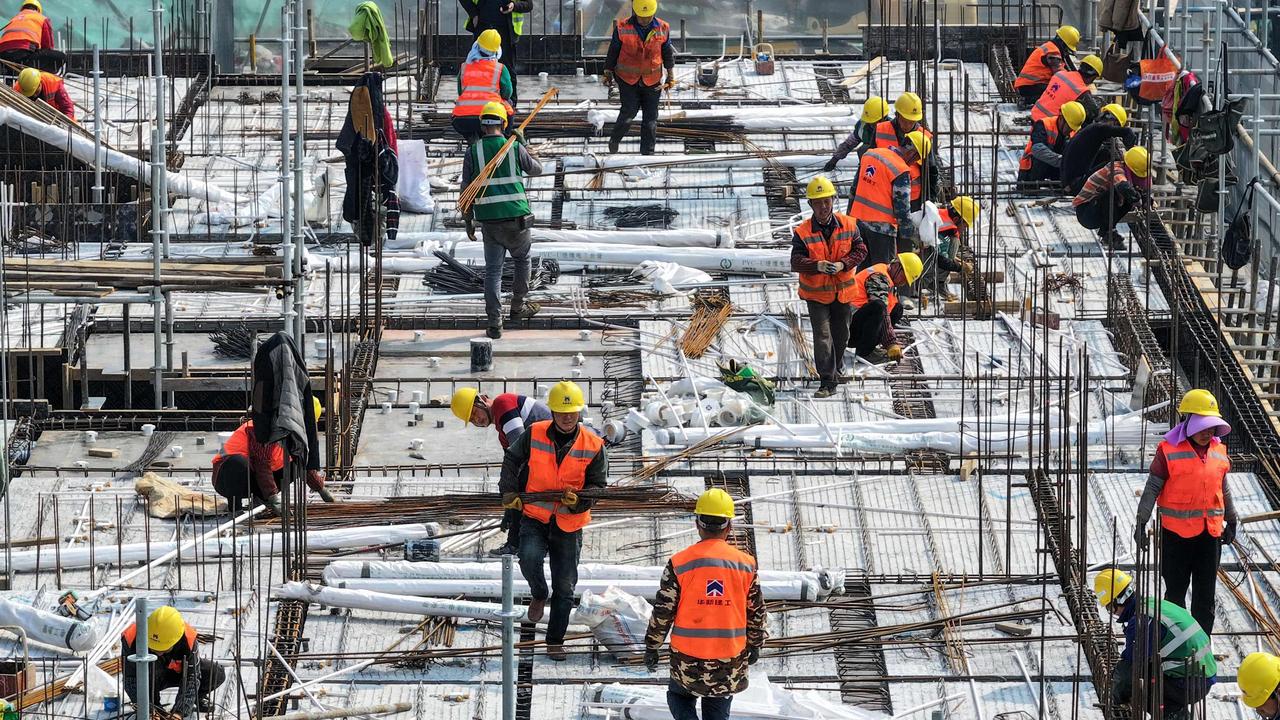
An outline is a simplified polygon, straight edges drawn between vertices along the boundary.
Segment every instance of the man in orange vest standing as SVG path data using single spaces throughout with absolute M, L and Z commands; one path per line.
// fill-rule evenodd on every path
M 1231 432 L 1230 425 L 1222 418 L 1216 398 L 1208 390 L 1194 389 L 1185 394 L 1177 409 L 1184 418 L 1167 433 L 1157 447 L 1137 510 L 1135 542 L 1144 551 L 1148 545 L 1147 525 L 1154 507 L 1158 506 L 1161 537 L 1161 575 L 1165 584 L 1165 599 L 1186 608 L 1186 593 L 1190 585 L 1192 595 L 1189 611 L 1206 633 L 1212 634 L 1218 569 L 1222 544 L 1232 544 L 1236 535 L 1237 515 L 1226 479 L 1231 464 L 1222 438 Z
M 650 673 L 657 670 L 660 649 L 670 631 L 670 679 L 666 697 L 673 720 L 698 720 L 697 703 L 701 697 L 701 720 L 729 720 L 732 696 L 748 688 L 748 666 L 756 662 L 767 637 L 766 612 L 754 557 L 726 543 L 734 517 L 734 500 L 723 490 L 715 488 L 703 492 L 695 506 L 696 524 L 701 541 L 672 556 L 663 573 L 645 640 L 645 663 Z
M 821 175 L 808 182 L 806 196 L 812 211 L 811 217 L 796 227 L 792 237 L 791 269 L 799 275 L 798 296 L 807 302 L 813 337 L 815 363 L 820 379 L 820 387 L 813 397 L 822 398 L 833 395 L 839 383 L 839 370 L 848 340 L 853 279 L 858 266 L 868 251 L 858 232 L 856 221 L 848 215 L 834 212 L 835 187 L 829 179 Z
M 160 708 L 160 691 L 169 688 L 179 688 L 171 712 L 175 717 L 183 718 L 199 713 L 213 712 L 212 692 L 225 681 L 225 670 L 210 659 L 199 658 L 197 633 L 173 606 L 161 606 L 148 615 L 147 648 L 158 657 L 149 664 L 151 704 L 153 708 Z M 125 660 L 123 670 L 123 686 L 129 698 L 136 703 L 137 693 L 136 663 Z M 124 659 L 137 653 L 137 628 L 135 623 L 126 628 L 121 637 L 121 650 Z
M 504 508 L 523 510 L 519 534 L 519 565 L 532 594 L 527 613 L 531 623 L 540 620 L 548 600 L 548 586 L 542 565 L 549 559 L 551 578 L 550 599 L 551 609 L 546 636 L 548 658 L 558 662 L 568 659 L 562 646 L 574 600 L 583 529 L 590 523 L 593 499 L 577 494 L 584 489 L 605 489 L 607 481 L 608 461 L 602 438 L 581 423 L 581 412 L 587 407 L 581 387 L 570 381 L 561 381 L 551 388 L 547 401 L 553 420 L 535 422 L 506 450 L 499 483 Z M 524 502 L 521 493 L 545 495 Z
M 44 15 L 40 0 L 23 0 L 19 11 L 0 31 L 0 58 L 24 65 L 30 65 L 33 56 L 37 51 L 54 49 L 54 37 L 51 21 Z
M 867 255 L 859 265 L 859 269 L 878 263 L 891 261 L 898 247 L 903 246 L 909 249 L 918 233 L 911 215 L 912 178 L 909 167 L 921 161 L 921 156 L 914 143 L 909 140 L 906 146 L 878 147 L 867 152 L 861 159 L 854 191 L 849 207 L 849 214 L 856 219 L 858 230 L 867 247 Z
M 19 74 L 18 79 L 13 88 L 28 98 L 45 102 L 72 120 L 75 120 L 75 106 L 66 89 L 64 81 L 56 75 L 41 71 L 35 68 L 25 68 Z
M 1056 37 L 1038 46 L 1030 53 L 1014 83 L 1014 87 L 1018 93 L 1023 107 L 1030 107 L 1044 91 L 1053 75 L 1061 69 L 1067 57 L 1076 50 L 1080 39 L 1080 31 L 1073 26 L 1064 25 L 1057 29 Z
M 910 287 L 923 273 L 923 261 L 915 252 L 900 253 L 892 263 L 879 263 L 861 270 L 855 277 L 852 305 L 855 309 L 851 320 L 850 343 L 859 357 L 868 358 L 879 348 L 883 347 L 889 360 L 900 360 L 903 352 L 892 328 L 903 316 L 903 308 L 897 296 L 898 289 Z
M 495 29 L 488 29 L 479 34 L 459 74 L 457 86 L 458 96 L 452 111 L 452 127 L 470 144 L 482 135 L 480 118 L 484 107 L 490 102 L 502 103 L 509 117 L 515 112 L 511 103 L 513 87 L 509 69 L 500 62 L 503 51 L 500 34 Z
M 624 22 L 615 22 L 602 80 L 607 87 L 617 81 L 621 107 L 610 136 L 609 149 L 611 153 L 618 153 L 620 144 L 637 112 L 642 112 L 640 151 L 642 155 L 653 155 L 656 146 L 658 108 L 661 90 L 674 87 L 674 51 L 670 42 L 670 29 L 668 23 L 656 17 L 658 0 L 632 0 L 633 14 Z
M 1058 179 L 1063 153 L 1069 139 L 1084 123 L 1086 115 L 1084 107 L 1075 100 L 1064 104 L 1060 110 L 1060 115 L 1033 122 L 1030 137 L 1019 164 L 1018 182 L 1023 183 L 1037 183 L 1043 180 Z
M 1035 102 L 1031 112 L 1031 118 L 1033 122 L 1058 115 L 1063 104 L 1072 101 L 1080 101 L 1087 111 L 1091 106 L 1096 113 L 1097 107 L 1092 100 L 1091 89 L 1092 83 L 1101 75 L 1103 68 L 1102 60 L 1097 55 L 1088 55 L 1082 60 L 1079 71 L 1062 70 L 1054 74 L 1044 91 Z

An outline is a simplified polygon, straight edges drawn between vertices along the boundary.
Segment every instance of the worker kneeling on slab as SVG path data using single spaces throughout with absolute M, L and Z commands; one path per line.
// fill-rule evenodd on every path
M 766 611 L 758 578 L 756 558 L 726 543 L 734 517 L 734 501 L 724 490 L 713 488 L 701 494 L 694 509 L 700 541 L 673 556 L 663 572 L 645 639 L 645 662 L 649 672 L 655 672 L 659 663 L 659 651 L 670 631 L 670 679 L 667 692 L 668 707 L 674 720 L 699 720 L 696 705 L 701 697 L 701 720 L 729 720 L 732 696 L 748 688 L 748 666 L 756 663 L 767 636 Z
M 1021 107 L 1030 107 L 1043 93 L 1052 78 L 1064 65 L 1064 59 L 1076 50 L 1081 36 L 1079 30 L 1073 26 L 1064 25 L 1058 28 L 1056 37 L 1041 44 L 1030 53 L 1014 83 L 1014 88 L 1019 94 Z
M 149 614 L 148 623 L 147 649 L 158 657 L 149 664 L 150 703 L 153 708 L 160 708 L 160 691 L 170 688 L 179 688 L 171 713 L 183 718 L 213 711 L 212 692 L 225 681 L 224 669 L 209 659 L 199 657 L 197 634 L 194 628 L 187 624 L 178 610 L 170 606 L 161 606 Z M 131 625 L 122 633 L 123 687 L 131 701 L 137 703 L 137 663 L 127 661 L 129 657 L 138 653 L 136 623 Z
M 580 421 L 586 405 L 582 389 L 571 381 L 561 381 L 551 388 L 547 402 L 553 419 L 534 423 L 505 452 L 499 485 L 504 508 L 523 511 L 519 533 L 519 565 L 532 597 L 526 614 L 532 623 L 540 620 L 548 600 L 548 587 L 543 564 L 549 559 L 551 578 L 550 598 L 551 608 L 546 637 L 548 658 L 559 662 L 566 659 L 563 642 L 574 600 L 583 529 L 590 523 L 593 498 L 578 495 L 581 490 L 606 488 L 608 462 L 603 440 Z M 519 493 L 538 495 L 523 502 Z
M 1255 710 L 1258 716 L 1264 720 L 1275 720 L 1280 717 L 1280 697 L 1277 693 L 1277 689 L 1280 684 L 1280 657 L 1267 652 L 1255 652 L 1247 656 L 1241 663 L 1237 672 L 1237 683 L 1242 693 L 1242 700 L 1245 705 Z
M 1125 152 L 1123 161 L 1113 161 L 1093 174 L 1072 201 L 1081 226 L 1098 231 L 1099 241 L 1115 249 L 1123 247 L 1125 240 L 1115 228 L 1121 219 L 1138 205 L 1150 187 L 1148 151 L 1143 147 L 1134 147 Z
M 923 262 L 916 253 L 901 253 L 891 264 L 880 263 L 859 271 L 855 276 L 852 303 L 855 310 L 851 319 L 850 342 L 859 357 L 872 358 L 882 346 L 885 350 L 884 358 L 895 361 L 900 360 L 903 353 L 892 327 L 901 320 L 903 309 L 897 295 L 898 289 L 908 287 L 919 278 L 923 270 Z
M 642 155 L 653 155 L 656 144 L 658 107 L 661 91 L 674 87 L 674 51 L 671 45 L 669 23 L 656 17 L 658 0 L 632 0 L 633 13 L 626 21 L 615 23 L 602 77 L 603 84 L 610 86 L 617 80 L 621 106 L 609 140 L 609 152 L 619 153 L 621 139 L 626 135 L 637 112 L 642 112 L 640 151 Z
M 278 515 L 283 515 L 281 487 L 284 477 L 285 451 L 278 443 L 262 444 L 255 437 L 253 420 L 239 426 L 225 443 L 220 454 L 215 455 L 212 461 L 212 479 L 215 490 L 230 501 L 232 513 L 238 512 L 243 499 L 251 497 L 266 505 Z M 307 470 L 306 484 L 326 502 L 335 502 L 334 497 L 325 486 L 325 476 L 322 470 Z M 313 397 L 314 419 L 319 420 L 324 410 L 319 400 Z
M 1063 105 L 1058 115 L 1033 122 L 1030 137 L 1020 161 L 1018 179 L 1020 183 L 1035 183 L 1043 180 L 1058 179 L 1065 149 L 1070 139 L 1084 124 L 1086 117 L 1086 110 L 1079 102 L 1071 101 Z
M 1118 569 L 1104 569 L 1095 577 L 1094 590 L 1100 604 L 1124 626 L 1125 645 L 1112 676 L 1111 701 L 1118 705 L 1128 705 L 1134 696 L 1134 681 L 1144 683 L 1147 689 L 1137 697 L 1149 697 L 1158 687 L 1162 688 L 1163 717 L 1167 720 L 1190 720 L 1189 707 L 1205 698 L 1216 679 L 1217 668 L 1209 636 L 1186 610 L 1171 601 L 1138 597 L 1130 575 Z M 1154 708 L 1146 708 L 1146 713 L 1155 713 Z

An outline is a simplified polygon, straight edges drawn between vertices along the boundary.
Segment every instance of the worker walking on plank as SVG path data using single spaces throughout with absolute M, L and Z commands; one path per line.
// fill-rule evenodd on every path
M 1014 83 L 1014 88 L 1018 92 L 1022 107 L 1031 107 L 1043 93 L 1052 78 L 1064 65 L 1064 59 L 1074 53 L 1080 41 L 1080 31 L 1073 26 L 1064 25 L 1058 28 L 1056 37 L 1041 44 L 1030 53 Z
M 485 264 L 484 292 L 489 338 L 500 339 L 503 327 L 501 293 L 504 258 L 509 253 L 515 266 L 510 315 L 512 322 L 531 318 L 540 310 L 539 305 L 525 301 L 529 284 L 532 216 L 522 177 L 540 175 L 543 167 L 527 151 L 522 133 L 516 129 L 514 144 L 503 155 L 464 217 L 468 238 L 475 240 L 474 220 L 480 221 L 484 244 Z M 467 149 L 462 172 L 462 188 L 467 187 L 493 158 L 502 153 L 507 139 L 503 134 L 508 118 L 505 105 L 491 101 L 483 107 L 480 120 L 484 135 Z
M 179 688 L 170 711 L 172 715 L 181 718 L 214 711 L 211 695 L 225 680 L 225 670 L 213 661 L 199 656 L 197 631 L 187 624 L 178 610 L 170 606 L 161 606 L 148 615 L 147 649 L 158 657 L 148 665 L 149 675 L 150 702 L 153 709 L 160 708 L 160 692 L 165 689 Z M 126 660 L 123 664 L 123 687 L 131 701 L 137 703 L 137 663 L 126 661 L 129 657 L 138 653 L 136 622 L 122 632 L 121 654 Z
M 936 247 L 924 243 L 920 254 L 924 270 L 921 272 L 935 292 L 945 291 L 946 274 L 957 272 L 964 274 L 972 273 L 973 268 L 969 262 L 956 260 L 956 255 L 962 242 L 961 236 L 975 226 L 980 210 L 980 204 L 970 196 L 961 196 L 954 199 L 949 206 L 938 208 L 941 223 L 937 230 L 938 242 Z
M 477 38 L 490 28 L 499 34 L 502 51 L 500 59 L 503 65 L 507 68 L 511 86 L 510 102 L 514 105 L 518 94 L 517 71 L 516 67 L 518 39 L 523 33 L 526 14 L 532 12 L 533 6 L 532 0 L 457 0 L 468 18 L 463 27 Z
M 212 458 L 212 480 L 215 490 L 230 501 L 232 513 L 237 512 L 244 498 L 252 497 L 266 505 L 278 515 L 283 515 L 281 484 L 284 480 L 285 451 L 278 443 L 262 444 L 256 440 L 252 419 L 239 426 L 226 441 L 221 452 Z M 334 502 L 335 498 L 326 487 L 324 472 L 319 470 L 308 470 L 305 483 L 326 502 Z M 319 400 L 313 397 L 313 412 L 317 422 L 323 414 L 323 408 Z
M 858 265 L 866 255 L 867 249 L 858 232 L 856 221 L 848 215 L 834 212 L 835 187 L 826 176 L 817 176 L 807 184 L 806 195 L 812 214 L 808 220 L 799 224 L 793 232 L 790 269 L 799 274 L 798 296 L 806 301 L 813 335 L 815 361 L 821 385 L 813 397 L 824 398 L 834 394 L 839 383 L 840 368 L 848 340 L 854 279 Z
M 1097 230 L 1100 241 L 1114 248 L 1123 247 L 1124 239 L 1115 228 L 1121 219 L 1137 206 L 1150 186 L 1148 177 L 1149 161 L 1147 150 L 1143 147 L 1134 147 L 1125 152 L 1123 161 L 1113 161 L 1093 174 L 1072 201 L 1078 220 L 1084 228 Z
M 670 29 L 667 22 L 656 17 L 658 0 L 632 0 L 633 14 L 624 22 L 615 22 L 601 82 L 610 87 L 617 81 L 621 106 L 610 136 L 609 151 L 618 154 L 622 138 L 626 135 L 637 112 L 642 112 L 640 151 L 641 155 L 653 155 L 656 145 L 658 109 L 661 91 L 674 86 L 674 51 L 670 41 Z
M 859 158 L 868 150 L 876 146 L 876 126 L 887 118 L 889 106 L 886 101 L 878 96 L 870 96 L 863 106 L 861 116 L 854 129 L 838 146 L 823 168 L 824 172 L 833 172 L 839 162 L 843 160 L 852 152 L 856 152 Z
M 504 393 L 490 399 L 488 395 L 480 394 L 476 388 L 464 387 L 455 391 L 451 400 L 451 412 L 461 420 L 481 428 L 493 425 L 497 433 L 499 442 L 504 451 L 520 438 L 529 426 L 533 423 L 552 419 L 552 412 L 545 402 L 529 397 L 512 393 Z M 506 509 L 503 515 L 501 529 L 507 531 L 506 541 L 502 546 L 490 551 L 489 555 L 495 557 L 517 553 L 521 513 L 520 509 Z
M 899 246 L 911 247 L 917 235 L 917 229 L 911 217 L 910 199 L 912 181 L 908 166 L 919 162 L 921 156 L 913 143 L 905 147 L 875 148 L 863 154 L 848 213 L 856 219 L 859 232 L 867 247 L 867 254 L 860 264 L 860 269 L 873 264 L 890 262 Z
M 724 490 L 713 488 L 702 493 L 695 506 L 696 524 L 701 541 L 672 556 L 663 573 L 645 638 L 645 665 L 651 673 L 657 670 L 660 649 L 670 631 L 670 678 L 666 697 L 673 720 L 698 720 L 697 703 L 701 699 L 701 720 L 729 720 L 732 696 L 748 688 L 748 666 L 756 662 L 767 637 L 766 614 L 755 558 L 726 543 L 735 514 L 733 500 Z
M 501 37 L 495 29 L 486 29 L 476 40 L 458 76 L 458 96 L 452 111 L 452 127 L 469 143 L 474 142 L 482 133 L 480 117 L 485 106 L 492 101 L 501 103 L 509 116 L 514 112 L 510 100 L 513 91 L 510 71 L 499 62 L 502 55 Z
M 0 59 L 23 65 L 30 65 L 34 55 L 37 51 L 54 49 L 54 35 L 51 22 L 43 13 L 41 0 L 23 0 L 18 13 L 10 19 L 0 32 Z
M 1216 398 L 1207 390 L 1193 389 L 1184 395 L 1177 409 L 1184 418 L 1167 433 L 1157 447 L 1137 510 L 1135 538 L 1138 547 L 1145 550 L 1148 545 L 1147 525 L 1154 507 L 1158 507 L 1161 538 L 1161 573 L 1165 586 L 1165 599 L 1188 609 L 1203 629 L 1212 634 L 1215 617 L 1215 598 L 1221 546 L 1233 542 L 1236 534 L 1237 516 L 1226 477 L 1231 467 L 1226 448 L 1221 439 L 1232 430 L 1221 416 Z M 1186 605 L 1186 592 L 1191 586 L 1191 605 Z
M 917 253 L 900 253 L 892 263 L 879 263 L 863 269 L 856 274 L 852 297 L 853 315 L 851 319 L 850 343 L 859 357 L 868 358 L 879 348 L 883 347 L 889 360 L 900 360 L 903 352 L 892 327 L 902 318 L 903 308 L 897 295 L 898 289 L 908 287 L 918 279 L 923 270 L 923 263 Z
M 1062 105 L 1059 115 L 1038 120 L 1033 122 L 1030 136 L 1019 164 L 1018 179 L 1020 183 L 1037 183 L 1044 180 L 1057 180 L 1062 162 L 1062 155 L 1070 138 L 1085 123 L 1086 111 L 1079 102 L 1072 101 Z
M 32 100 L 43 101 L 69 118 L 75 121 L 75 106 L 65 87 L 63 79 L 54 74 L 41 71 L 35 68 L 25 68 L 20 73 L 13 89 Z
M 1137 146 L 1138 137 L 1128 126 L 1128 112 L 1120 105 L 1112 103 L 1102 107 L 1096 120 L 1077 132 L 1067 143 L 1063 151 L 1059 177 L 1064 185 L 1071 194 L 1078 193 L 1091 175 L 1110 161 L 1110 139 L 1119 138 L 1127 149 Z
M 1094 590 L 1100 604 L 1124 626 L 1125 645 L 1118 663 L 1112 671 L 1111 699 L 1115 705 L 1128 705 L 1134 696 L 1134 678 L 1146 684 L 1146 690 L 1137 697 L 1148 697 L 1160 687 L 1163 716 L 1166 720 L 1191 720 L 1190 706 L 1203 700 L 1216 680 L 1217 668 L 1209 636 L 1186 610 L 1170 601 L 1138 597 L 1129 574 L 1117 569 L 1104 569 L 1095 577 Z
M 1237 683 L 1241 691 L 1243 704 L 1255 710 L 1258 716 L 1264 720 L 1274 720 L 1280 716 L 1280 695 L 1276 692 L 1280 683 L 1280 658 L 1268 652 L 1254 652 L 1244 658 L 1237 671 Z
M 895 102 L 895 117 L 891 120 L 883 120 L 876 125 L 875 146 L 879 148 L 915 148 L 921 156 L 920 162 L 907 164 L 913 185 L 911 196 L 911 211 L 919 211 L 923 200 L 937 198 L 938 166 L 927 150 L 921 150 L 922 146 L 932 148 L 933 136 L 923 123 L 923 105 L 919 96 L 911 92 L 904 92 Z M 913 139 L 912 133 L 919 133 L 925 140 L 924 144 Z
M 583 529 L 590 523 L 593 499 L 577 495 L 583 489 L 602 489 L 606 487 L 608 462 L 603 439 L 581 423 L 581 413 L 586 406 L 582 389 L 572 381 L 561 381 L 551 388 L 547 402 L 553 420 L 535 422 L 505 452 L 499 485 L 504 508 L 523 511 L 519 534 L 519 561 L 522 574 L 529 586 L 532 599 L 526 614 L 532 623 L 541 619 L 548 599 L 548 588 L 543 563 L 549 559 L 551 578 L 550 598 L 551 608 L 546 637 L 548 658 L 558 662 L 566 659 L 563 642 L 574 600 Z M 522 502 L 520 493 L 559 493 L 553 500 L 541 498 Z
M 1088 55 L 1082 61 L 1078 71 L 1064 69 L 1054 74 L 1044 91 L 1036 101 L 1031 112 L 1032 122 L 1060 114 L 1060 109 L 1065 102 L 1078 101 L 1088 109 L 1091 105 L 1096 111 L 1097 106 L 1093 104 L 1091 93 L 1092 83 L 1101 75 L 1103 68 L 1102 60 L 1097 55 Z

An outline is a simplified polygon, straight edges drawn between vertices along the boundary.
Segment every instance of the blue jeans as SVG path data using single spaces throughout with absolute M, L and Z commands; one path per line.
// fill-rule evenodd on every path
M 502 220 L 484 221 L 480 222 L 485 256 L 485 269 L 484 292 L 487 318 L 489 327 L 502 327 L 501 283 L 505 257 L 509 252 L 514 262 L 515 268 L 511 308 L 520 308 L 528 291 L 530 268 L 531 231 L 521 228 L 522 218 Z
M 698 720 L 696 705 L 700 698 L 689 693 L 672 680 L 668 685 L 667 696 L 668 706 L 674 720 Z M 720 697 L 701 697 L 702 720 L 729 720 L 732 695 Z
M 582 530 L 569 533 L 562 530 L 553 521 L 545 524 L 527 516 L 522 516 L 519 533 L 519 559 L 521 572 L 529 587 L 533 599 L 548 599 L 548 587 L 544 572 L 544 560 L 549 560 L 551 574 L 550 609 L 546 639 L 548 643 L 558 644 L 563 642 L 573 605 L 582 539 Z

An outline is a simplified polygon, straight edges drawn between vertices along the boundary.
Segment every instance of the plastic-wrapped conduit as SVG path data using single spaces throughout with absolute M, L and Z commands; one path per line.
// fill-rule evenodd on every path
M 468 618 L 501 622 L 502 604 L 459 600 L 409 596 L 400 594 L 330 587 L 304 582 L 291 581 L 272 590 L 273 598 L 280 599 L 300 600 L 335 607 L 447 617 Z M 526 615 L 516 620 L 519 622 L 528 622 Z
M 23 628 L 29 640 L 43 644 L 78 652 L 88 651 L 96 645 L 98 640 L 97 630 L 89 623 L 76 620 L 0 598 L 0 626 L 17 626 Z
M 645 245 L 655 247 L 678 247 L 733 248 L 733 241 L 730 236 L 713 230 L 700 229 L 644 230 L 559 230 L 534 227 L 531 232 L 531 238 L 533 243 L 556 243 L 571 242 L 576 243 L 620 245 Z M 388 249 L 405 249 L 414 247 L 419 243 L 436 243 L 442 246 L 447 244 L 468 242 L 464 232 L 443 232 L 431 231 L 398 233 L 395 244 Z
M 361 578 L 336 578 L 328 582 L 330 586 L 342 589 L 359 590 L 424 597 L 453 597 L 458 595 L 473 597 L 501 597 L 501 578 L 478 579 L 456 578 L 445 579 Z M 781 580 L 761 580 L 760 587 L 766 600 L 794 600 L 811 601 L 820 600 L 825 594 L 816 578 L 796 578 Z M 581 596 L 584 592 L 603 593 L 611 586 L 630 594 L 650 599 L 656 597 L 660 578 L 607 579 L 584 579 L 580 577 L 575 589 L 575 596 Z M 517 577 L 514 591 L 521 596 L 529 594 L 528 583 Z

